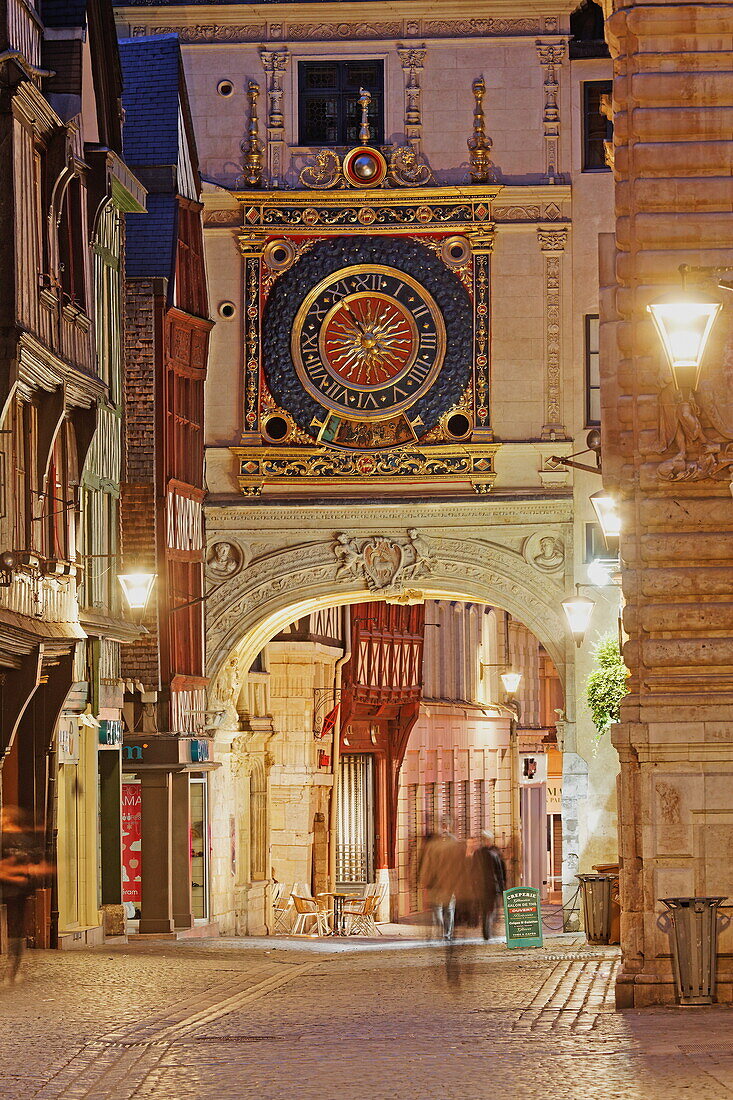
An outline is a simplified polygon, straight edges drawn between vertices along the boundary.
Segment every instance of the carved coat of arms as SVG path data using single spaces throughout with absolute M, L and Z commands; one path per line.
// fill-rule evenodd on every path
M 413 529 L 408 532 L 408 538 L 377 536 L 363 539 L 351 538 L 343 533 L 336 537 L 333 549 L 338 563 L 336 579 L 362 576 L 368 588 L 375 591 L 388 592 L 400 591 L 410 582 L 433 569 L 435 558 L 428 539 Z

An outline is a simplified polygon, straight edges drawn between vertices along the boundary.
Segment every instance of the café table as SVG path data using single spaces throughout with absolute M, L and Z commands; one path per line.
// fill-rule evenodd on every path
M 332 930 L 331 935 L 338 936 L 346 936 L 345 923 L 345 919 L 343 910 L 344 900 L 358 896 L 350 893 L 336 892 L 323 892 L 316 895 L 317 898 L 328 898 L 333 900 L 333 907 Z

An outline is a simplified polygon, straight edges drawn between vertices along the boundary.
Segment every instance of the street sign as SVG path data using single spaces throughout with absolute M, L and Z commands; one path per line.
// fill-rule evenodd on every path
M 504 891 L 504 907 L 506 938 L 508 948 L 543 946 L 540 895 L 539 890 L 532 887 L 519 887 Z

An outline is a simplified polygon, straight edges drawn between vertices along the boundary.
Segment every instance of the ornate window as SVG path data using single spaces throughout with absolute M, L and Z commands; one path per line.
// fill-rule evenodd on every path
M 348 61 L 305 61 L 298 64 L 298 101 L 299 141 L 300 146 L 353 146 L 358 144 L 361 115 L 358 99 L 361 87 L 370 92 L 372 97 L 369 112 L 372 144 L 381 144 L 384 140 L 384 62 L 377 60 L 352 60 Z
M 601 113 L 601 97 L 612 95 L 612 80 L 588 81 L 583 83 L 583 171 L 611 171 L 605 160 L 604 142 L 612 139 L 612 123 Z

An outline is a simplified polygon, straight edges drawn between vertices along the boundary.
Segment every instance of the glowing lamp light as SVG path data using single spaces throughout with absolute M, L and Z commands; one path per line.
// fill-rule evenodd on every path
M 590 496 L 590 501 L 593 506 L 607 544 L 613 540 L 618 540 L 621 530 L 621 520 L 617 500 L 607 492 L 602 490 Z
M 157 575 L 152 573 L 131 573 L 129 574 L 119 574 L 118 579 L 123 591 L 126 602 L 131 611 L 144 611 L 149 599 Z
M 511 696 L 515 694 L 517 691 L 522 678 L 522 672 L 508 671 L 501 674 L 501 679 L 506 693 Z
M 678 389 L 697 389 L 703 355 L 712 327 L 723 304 L 708 295 L 693 291 L 684 290 L 647 306 L 662 344 Z
M 618 570 L 618 562 L 614 559 L 609 559 L 597 558 L 587 565 L 587 574 L 589 582 L 598 587 L 604 587 L 612 584 L 612 573 Z
M 572 634 L 578 647 L 581 645 L 595 606 L 595 602 L 589 598 L 576 594 L 562 601 L 562 605 Z

